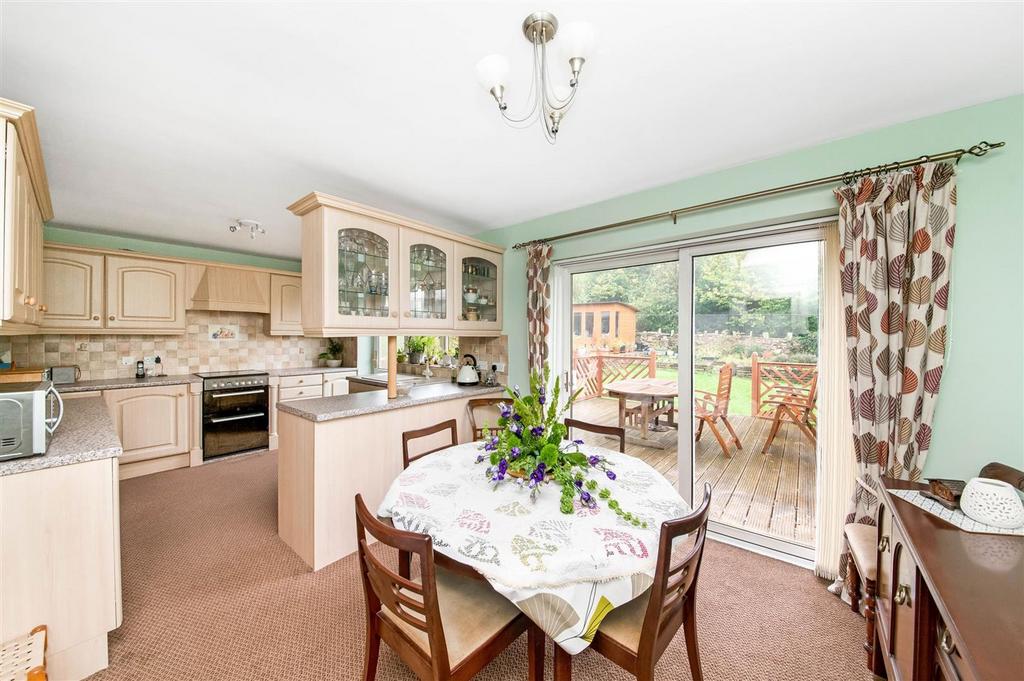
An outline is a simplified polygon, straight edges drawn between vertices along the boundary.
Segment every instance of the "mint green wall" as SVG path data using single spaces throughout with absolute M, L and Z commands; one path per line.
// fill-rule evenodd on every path
M 146 239 L 93 232 L 57 225 L 47 225 L 44 229 L 44 240 L 48 242 L 108 249 L 126 249 L 146 254 L 170 257 L 191 258 L 240 265 L 271 268 L 299 272 L 302 264 L 297 260 L 268 257 L 244 253 L 164 242 Z
M 750 164 L 644 191 L 484 233 L 481 238 L 507 247 L 519 242 L 868 166 L 968 146 L 982 140 L 1006 142 L 1007 146 L 983 159 L 964 158 L 958 170 L 958 223 L 950 315 L 951 343 L 935 421 L 935 436 L 924 474 L 931 476 L 969 478 L 988 461 L 999 460 L 1024 469 L 1024 362 L 1024 142 L 1024 97 L 1016 96 L 885 128 Z M 592 254 L 707 232 L 727 231 L 741 225 L 787 221 L 796 218 L 833 214 L 838 210 L 830 188 L 819 188 L 679 218 L 678 226 L 667 221 L 556 243 L 555 258 Z M 511 381 L 526 384 L 525 253 L 508 250 L 505 257 L 504 332 L 509 335 Z

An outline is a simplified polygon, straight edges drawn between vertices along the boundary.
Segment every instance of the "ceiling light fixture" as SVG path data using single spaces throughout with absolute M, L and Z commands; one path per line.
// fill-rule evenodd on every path
M 247 219 L 236 219 L 235 223 L 228 226 L 229 232 L 236 233 L 240 231 L 244 232 L 248 231 L 251 240 L 255 240 L 258 235 L 265 235 L 266 231 L 259 221 Z
M 526 17 L 522 25 L 523 34 L 533 47 L 533 74 L 526 112 L 521 116 L 511 116 L 504 98 L 509 62 L 503 55 L 493 54 L 483 58 L 477 65 L 478 76 L 481 84 L 497 102 L 499 112 L 505 121 L 514 127 L 525 128 L 537 121 L 541 122 L 547 142 L 554 144 L 562 121 L 574 101 L 579 85 L 579 77 L 584 63 L 595 41 L 595 31 L 588 22 L 569 22 L 561 31 L 559 45 L 568 61 L 571 74 L 567 85 L 552 85 L 548 65 L 547 45 L 555 36 L 559 27 L 556 17 L 551 12 L 535 12 Z

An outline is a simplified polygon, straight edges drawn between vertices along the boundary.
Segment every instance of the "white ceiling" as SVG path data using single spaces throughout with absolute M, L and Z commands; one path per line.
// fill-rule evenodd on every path
M 587 62 L 576 106 L 563 124 L 558 146 L 548 147 L 539 129 L 513 130 L 500 123 L 492 102 L 476 81 L 475 64 L 483 55 L 501 51 L 512 60 L 513 79 L 507 93 L 513 110 L 525 97 L 529 50 L 519 25 L 537 2 L 280 3 L 19 3 L 0 2 L 0 95 L 37 107 L 57 223 L 280 256 L 299 256 L 298 222 L 284 207 L 313 188 L 466 232 L 512 223 L 899 122 L 1022 92 L 1022 3 L 723 3 L 557 2 L 546 5 L 563 21 L 588 20 L 597 26 L 601 49 Z M 236 217 L 263 220 L 269 234 L 254 241 L 225 228 Z

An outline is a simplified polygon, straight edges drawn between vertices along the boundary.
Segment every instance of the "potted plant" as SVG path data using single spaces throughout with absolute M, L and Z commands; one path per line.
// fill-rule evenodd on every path
M 324 360 L 327 366 L 333 368 L 340 367 L 343 359 L 343 347 L 339 339 L 335 338 L 329 338 L 326 350 L 319 355 L 319 359 Z
M 427 338 L 424 336 L 408 336 L 405 341 L 405 349 L 409 356 L 409 362 L 413 364 L 422 364 L 424 355 L 427 345 Z

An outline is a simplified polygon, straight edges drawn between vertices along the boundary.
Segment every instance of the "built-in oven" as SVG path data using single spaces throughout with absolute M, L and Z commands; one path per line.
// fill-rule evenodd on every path
M 268 376 L 265 372 L 218 372 L 196 374 L 203 379 L 203 460 L 236 453 L 266 448 L 269 443 L 269 399 Z

